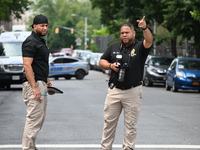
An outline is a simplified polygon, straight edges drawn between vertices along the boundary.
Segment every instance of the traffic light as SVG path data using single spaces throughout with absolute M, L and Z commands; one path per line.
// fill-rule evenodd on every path
M 74 29 L 72 27 L 71 29 L 71 34 L 75 33 L 74 32 Z
M 59 32 L 59 28 L 57 28 L 59 27 L 55 28 L 55 33 L 58 34 Z
M 72 44 L 70 48 L 73 50 L 74 48 L 74 46 Z
M 2 30 L 2 33 L 5 29 L 3 25 L 0 30 L 0 34 Z

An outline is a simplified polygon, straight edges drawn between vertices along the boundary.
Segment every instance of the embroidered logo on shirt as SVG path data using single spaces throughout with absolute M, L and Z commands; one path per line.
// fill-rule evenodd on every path
M 131 53 L 131 57 L 133 57 L 137 54 L 135 52 L 137 51 L 134 49 L 132 49 Z
M 113 52 L 113 54 L 119 54 L 121 52 Z

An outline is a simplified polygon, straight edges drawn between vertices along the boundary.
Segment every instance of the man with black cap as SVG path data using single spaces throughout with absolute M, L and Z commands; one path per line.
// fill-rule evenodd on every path
M 35 17 L 31 26 L 33 30 L 30 36 L 23 42 L 22 47 L 22 53 L 24 70 L 23 85 L 23 90 L 22 88 L 23 95 L 23 99 L 27 107 L 26 123 L 25 124 L 22 142 L 22 150 L 37 150 L 35 146 L 35 141 L 38 133 L 41 129 L 45 118 L 47 102 L 47 86 L 52 86 L 48 78 L 49 68 L 48 62 L 49 54 L 49 50 L 46 45 L 45 40 L 41 38 L 47 34 L 48 26 L 48 20 L 46 16 L 40 14 Z

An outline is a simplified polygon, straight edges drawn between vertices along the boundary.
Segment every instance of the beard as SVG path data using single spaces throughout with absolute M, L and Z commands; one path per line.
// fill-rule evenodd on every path
M 48 33 L 38 33 L 39 36 L 42 37 L 46 35 Z
M 128 46 L 129 45 L 130 45 L 134 42 L 134 38 L 130 38 L 132 39 L 122 39 L 123 43 Z
M 45 36 L 47 33 L 48 32 L 41 32 L 43 31 L 39 32 L 41 31 L 36 31 L 37 35 L 41 37 Z

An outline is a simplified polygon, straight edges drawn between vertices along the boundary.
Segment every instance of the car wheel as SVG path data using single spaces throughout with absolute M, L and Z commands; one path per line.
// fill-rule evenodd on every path
M 167 83 L 167 82 L 166 80 L 165 86 L 167 91 L 170 91 L 171 89 L 171 88 Z
M 65 76 L 66 81 L 67 80 L 71 79 L 71 76 Z
M 146 76 L 144 79 L 144 85 L 147 86 L 152 86 L 153 84 L 154 83 L 150 82 L 148 78 Z
M 58 80 L 60 78 L 58 77 L 54 77 L 55 80 Z
M 80 69 L 76 71 L 75 75 L 76 79 L 83 79 L 85 75 L 85 71 Z
M 5 89 L 5 85 L 0 85 L 0 89 Z
M 10 86 L 12 85 L 8 84 L 4 86 L 6 87 L 5 88 L 8 90 L 12 87 Z
M 178 90 L 178 88 L 176 88 L 175 83 L 175 81 L 173 81 L 172 91 L 175 92 L 179 91 Z
M 200 93 L 200 90 L 197 91 Z

